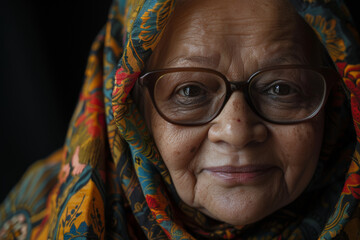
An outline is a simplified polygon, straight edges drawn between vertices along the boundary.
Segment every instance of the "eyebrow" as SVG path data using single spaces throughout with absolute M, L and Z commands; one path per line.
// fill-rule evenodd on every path
M 187 63 L 199 65 L 203 66 L 208 67 L 216 68 L 219 64 L 220 60 L 220 54 L 215 54 L 211 56 L 179 56 L 174 58 L 167 62 L 166 63 L 167 67 L 168 66 L 176 65 L 181 66 L 185 63 Z
M 264 65 L 267 66 L 273 66 L 285 64 L 310 64 L 309 60 L 304 56 L 302 55 L 298 55 L 292 54 L 290 55 L 282 56 L 275 58 L 269 59 L 264 61 Z
M 210 56 L 200 56 L 196 55 L 192 56 L 178 56 L 166 62 L 166 66 L 175 67 L 179 66 L 182 67 L 186 64 L 192 64 L 215 69 L 219 64 L 221 55 L 219 54 L 214 54 Z M 309 60 L 303 55 L 289 54 L 289 55 L 272 58 L 264 60 L 263 64 L 261 64 L 265 67 L 266 66 L 274 66 L 288 64 L 310 64 Z

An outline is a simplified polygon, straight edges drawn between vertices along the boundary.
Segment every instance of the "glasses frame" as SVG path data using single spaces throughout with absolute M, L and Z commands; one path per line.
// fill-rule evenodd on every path
M 337 71 L 331 67 L 318 67 L 307 65 L 280 65 L 276 66 L 273 66 L 260 69 L 255 72 L 245 81 L 241 81 L 235 82 L 229 81 L 225 75 L 215 70 L 206 68 L 194 67 L 167 68 L 146 72 L 138 78 L 138 86 L 147 88 L 153 104 L 155 108 L 161 117 L 172 124 L 186 126 L 198 126 L 207 124 L 217 117 L 222 111 L 233 92 L 238 91 L 243 92 L 245 100 L 253 112 L 262 119 L 270 123 L 286 125 L 287 124 L 294 124 L 306 121 L 316 116 L 323 107 L 332 86 L 336 79 L 340 77 Z M 274 121 L 264 116 L 257 111 L 250 97 L 249 88 L 252 80 L 262 73 L 274 70 L 279 70 L 281 69 L 305 69 L 314 71 L 320 74 L 323 78 L 325 91 L 319 106 L 312 114 L 305 118 L 299 120 L 289 121 Z M 154 90 L 157 80 L 163 75 L 176 72 L 204 72 L 214 74 L 220 77 L 224 81 L 226 88 L 226 93 L 225 98 L 221 106 L 216 113 L 212 117 L 205 121 L 200 123 L 184 123 L 173 121 L 161 112 L 157 106 L 154 95 Z

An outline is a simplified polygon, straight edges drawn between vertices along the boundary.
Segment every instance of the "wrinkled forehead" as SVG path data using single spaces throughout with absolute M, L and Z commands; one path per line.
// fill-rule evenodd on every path
M 178 1 L 173 14 L 161 40 L 150 61 L 150 65 L 157 63 L 168 56 L 177 48 L 182 49 L 175 54 L 187 53 L 197 51 L 196 55 L 207 55 L 211 52 L 215 53 L 209 58 L 216 63 L 219 54 L 230 54 L 237 53 L 246 48 L 249 50 L 263 48 L 270 51 L 269 45 L 277 41 L 277 47 L 273 50 L 278 52 L 282 49 L 279 47 L 283 41 L 284 50 L 296 48 L 300 52 L 310 53 L 317 52 L 318 45 L 316 36 L 313 31 L 297 13 L 290 2 L 286 0 L 226 0 L 222 1 L 214 0 L 194 0 L 190 1 Z M 297 55 L 295 49 L 293 55 Z
M 244 33 L 249 33 L 250 28 L 246 27 L 246 24 L 252 25 L 253 21 L 262 23 L 268 26 L 275 24 L 280 24 L 293 23 L 298 17 L 296 11 L 288 0 L 226 0 L 222 1 L 212 0 L 194 0 L 190 1 L 181 1 L 177 2 L 171 23 L 175 23 L 180 26 L 189 24 L 202 26 L 202 31 L 205 31 L 220 28 L 227 26 L 224 30 L 233 31 L 239 23 L 243 24 L 240 30 Z

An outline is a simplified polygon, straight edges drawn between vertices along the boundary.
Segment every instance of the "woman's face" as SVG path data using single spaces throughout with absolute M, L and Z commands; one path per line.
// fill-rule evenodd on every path
M 243 225 L 255 222 L 293 201 L 303 192 L 311 179 L 315 170 L 321 146 L 323 131 L 323 110 L 315 118 L 299 124 L 287 125 L 272 124 L 261 119 L 248 106 L 241 91 L 233 93 L 221 113 L 210 123 L 200 126 L 181 126 L 172 124 L 163 119 L 154 108 L 148 94 L 145 94 L 145 118 L 164 161 L 170 173 L 178 194 L 184 202 L 215 219 L 235 225 Z M 320 65 L 319 48 L 313 35 L 306 25 L 293 11 L 285 0 L 228 0 L 224 1 L 212 0 L 202 1 L 193 1 L 179 2 L 162 38 L 147 64 L 147 70 L 181 67 L 201 67 L 214 69 L 222 73 L 231 81 L 246 81 L 251 74 L 263 67 L 286 64 L 301 64 Z

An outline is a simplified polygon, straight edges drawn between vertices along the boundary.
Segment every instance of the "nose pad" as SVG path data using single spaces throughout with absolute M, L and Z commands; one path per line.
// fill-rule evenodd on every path
M 212 124 L 208 132 L 208 136 L 209 140 L 215 143 L 220 142 L 226 143 L 238 149 L 240 149 L 251 143 L 257 143 L 264 142 L 268 135 L 268 130 L 264 121 L 255 113 L 252 110 L 245 100 L 243 93 L 237 91 L 233 93 L 221 112 L 211 123 Z

